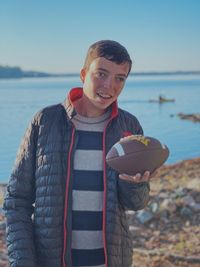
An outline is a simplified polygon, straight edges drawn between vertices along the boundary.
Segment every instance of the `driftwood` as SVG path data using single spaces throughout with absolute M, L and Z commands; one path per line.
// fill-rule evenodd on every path
M 188 256 L 181 256 L 176 254 L 164 252 L 166 251 L 162 249 L 158 249 L 150 250 L 134 248 L 134 252 L 148 256 L 163 256 L 167 259 L 172 262 L 178 261 L 185 262 L 192 264 L 200 263 L 200 257 Z

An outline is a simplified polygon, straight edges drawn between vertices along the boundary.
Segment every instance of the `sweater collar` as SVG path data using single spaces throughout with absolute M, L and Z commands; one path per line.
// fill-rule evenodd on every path
M 79 87 L 74 87 L 76 88 L 72 88 L 68 94 L 63 104 L 68 115 L 71 120 L 77 113 L 74 107 L 74 102 L 82 97 L 83 93 L 83 88 Z M 116 101 L 112 103 L 110 107 L 111 109 L 111 118 L 113 118 L 117 116 L 118 114 L 118 106 L 117 101 Z

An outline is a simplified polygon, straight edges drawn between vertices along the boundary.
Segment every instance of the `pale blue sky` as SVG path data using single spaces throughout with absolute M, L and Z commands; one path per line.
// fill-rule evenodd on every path
M 0 65 L 19 66 L 26 70 L 37 70 L 53 72 L 78 72 L 82 66 L 88 46 L 99 39 L 112 39 L 121 42 L 128 50 L 134 61 L 133 71 L 160 71 L 183 70 L 200 70 L 200 1 L 196 0 L 105 0 L 98 1 L 94 0 L 36 0 L 32 1 L 28 0 L 0 0 Z

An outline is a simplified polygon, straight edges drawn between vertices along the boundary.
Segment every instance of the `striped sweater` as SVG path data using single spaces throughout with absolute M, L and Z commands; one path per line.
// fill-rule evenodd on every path
M 84 267 L 104 267 L 105 261 L 103 245 L 102 220 L 103 198 L 103 165 L 102 144 L 103 130 L 111 113 L 108 112 L 97 118 L 92 118 L 84 117 L 78 114 L 73 118 L 73 122 L 77 132 L 78 130 L 79 137 L 74 159 L 74 170 L 73 189 L 72 194 L 73 198 L 72 203 L 72 267 Z

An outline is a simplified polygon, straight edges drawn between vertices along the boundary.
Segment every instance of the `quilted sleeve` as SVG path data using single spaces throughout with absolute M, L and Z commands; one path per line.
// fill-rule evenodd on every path
M 132 210 L 136 211 L 144 208 L 147 204 L 149 200 L 149 194 L 150 188 L 149 183 L 145 182 L 141 183 L 134 183 L 127 181 L 125 181 L 119 178 L 118 181 L 118 188 L 119 200 L 122 206 L 125 210 Z
M 27 129 L 19 149 L 17 155 L 14 167 L 10 179 L 7 189 L 7 193 L 4 202 L 4 209 L 7 222 L 7 242 L 8 254 L 11 267 L 35 267 L 36 265 L 35 251 L 33 233 L 32 222 L 32 218 L 35 192 L 34 185 L 36 145 L 37 141 L 37 128 L 36 124 L 33 120 L 29 125 Z

